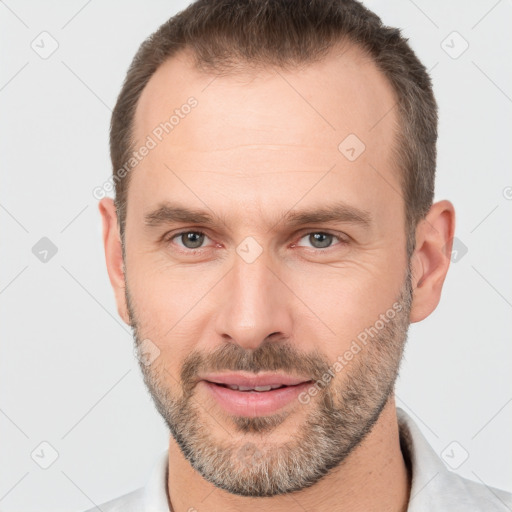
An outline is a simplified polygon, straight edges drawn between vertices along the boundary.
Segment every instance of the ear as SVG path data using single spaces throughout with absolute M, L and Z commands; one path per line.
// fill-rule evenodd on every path
M 103 198 L 99 204 L 99 210 L 102 217 L 103 231 L 103 239 L 107 269 L 110 281 L 114 292 L 119 314 L 125 323 L 130 325 L 128 312 L 125 295 L 125 280 L 124 265 L 122 257 L 122 245 L 117 220 L 117 215 L 114 201 L 110 198 Z
M 433 204 L 425 218 L 419 222 L 416 231 L 416 248 L 412 256 L 411 263 L 413 294 L 413 302 L 410 315 L 410 322 L 416 322 L 421 321 L 431 314 L 439 303 L 443 284 L 449 267 L 455 226 L 455 213 L 453 205 L 448 201 L 444 200 Z

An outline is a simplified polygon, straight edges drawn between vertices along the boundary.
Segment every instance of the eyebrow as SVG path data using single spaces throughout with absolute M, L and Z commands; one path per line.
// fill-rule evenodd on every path
M 283 222 L 293 227 L 305 224 L 323 223 L 332 222 L 340 222 L 358 224 L 364 227 L 370 227 L 372 220 L 370 212 L 342 203 L 336 203 L 309 210 L 297 211 L 291 210 L 284 215 Z
M 326 205 L 312 209 L 302 210 L 290 210 L 284 214 L 280 220 L 273 225 L 275 225 L 283 223 L 291 227 L 295 227 L 307 224 L 334 222 L 340 222 L 357 224 L 363 227 L 369 227 L 372 222 L 372 218 L 369 212 L 343 203 L 337 203 L 330 205 Z M 214 226 L 220 222 L 225 224 L 224 219 L 213 215 L 206 211 L 185 207 L 168 202 L 160 204 L 155 210 L 148 213 L 144 216 L 144 224 L 149 227 L 157 227 L 164 224 L 179 223 L 202 224 L 208 226 Z
M 176 222 L 211 225 L 215 223 L 213 216 L 206 212 L 200 210 L 187 208 L 176 205 L 167 202 L 160 205 L 153 211 L 145 215 L 144 220 L 145 225 L 151 227 L 156 227 L 164 224 Z

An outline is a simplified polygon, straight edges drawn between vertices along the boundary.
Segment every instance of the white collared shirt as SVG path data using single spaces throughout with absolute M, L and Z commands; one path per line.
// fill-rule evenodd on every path
M 397 408 L 401 447 L 405 459 L 410 461 L 412 474 L 412 484 L 407 512 L 512 512 L 512 494 L 468 480 L 448 470 L 429 444 L 412 419 L 402 409 Z M 168 471 L 168 451 L 160 456 L 153 469 L 149 479 L 144 487 L 91 509 L 86 512 L 102 511 L 107 512 L 170 512 L 167 489 Z

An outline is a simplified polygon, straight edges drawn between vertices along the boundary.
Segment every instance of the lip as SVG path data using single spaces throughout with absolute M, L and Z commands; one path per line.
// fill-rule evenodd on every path
M 197 384 L 205 389 L 227 413 L 238 416 L 255 417 L 269 415 L 277 412 L 287 405 L 297 400 L 300 393 L 304 391 L 312 385 L 312 381 L 290 376 L 271 374 L 264 375 L 232 374 L 217 374 L 205 377 Z M 219 384 L 243 386 L 249 387 L 275 385 L 283 385 L 287 387 L 267 391 L 243 391 L 235 390 L 225 387 Z

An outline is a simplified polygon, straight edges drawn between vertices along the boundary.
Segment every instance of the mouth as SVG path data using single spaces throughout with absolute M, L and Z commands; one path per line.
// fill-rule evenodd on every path
M 228 414 L 249 417 L 255 417 L 269 415 L 277 412 L 285 406 L 297 401 L 298 395 L 312 385 L 312 380 L 285 375 L 273 374 L 260 375 L 243 373 L 204 375 L 199 383 Z
M 270 391 L 276 389 L 280 389 L 288 386 L 276 384 L 278 385 L 258 386 L 253 387 L 247 386 L 243 386 L 231 385 L 220 383 L 210 382 L 211 384 L 215 384 L 222 387 L 226 387 L 233 390 L 246 392 L 247 391 L 265 392 Z

